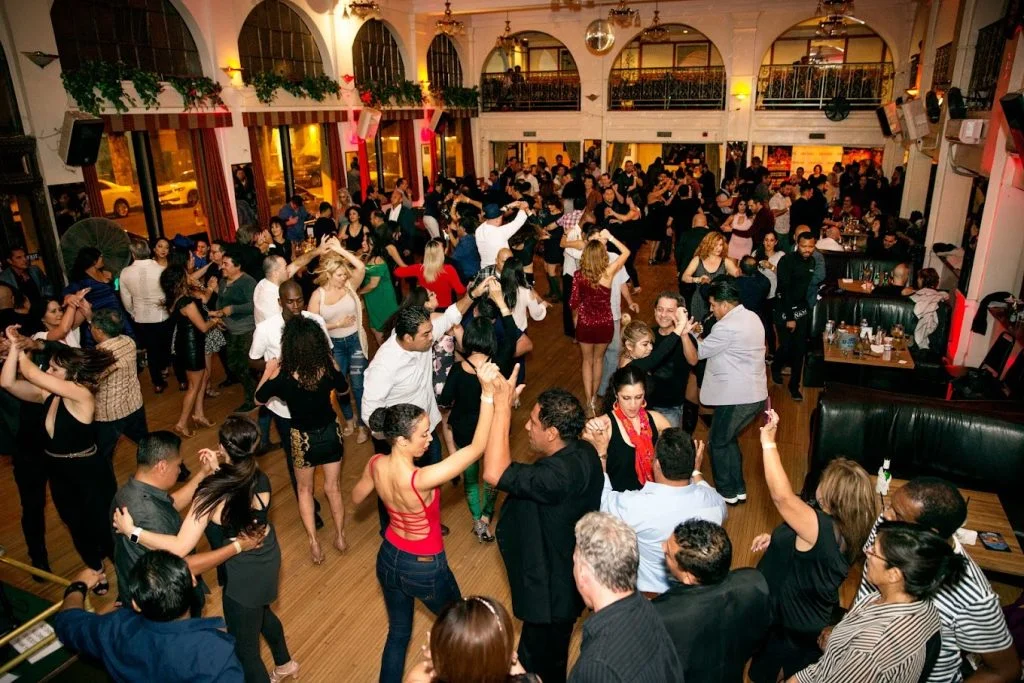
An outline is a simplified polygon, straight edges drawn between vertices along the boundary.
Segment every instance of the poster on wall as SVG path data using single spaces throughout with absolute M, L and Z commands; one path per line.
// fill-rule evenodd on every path
M 782 145 L 768 145 L 764 165 L 769 170 L 769 185 L 775 187 L 784 180 L 790 177 L 792 169 L 793 147 Z
M 76 221 L 92 216 L 87 192 L 83 182 L 65 184 L 49 185 L 47 189 L 55 217 L 58 236 L 63 236 Z
M 238 223 L 239 226 L 250 225 L 254 226 L 259 224 L 253 174 L 250 162 L 231 165 L 232 175 L 234 182 L 234 194 L 236 202 Z
M 884 149 L 880 147 L 871 148 L 853 147 L 844 147 L 843 150 L 842 162 L 844 166 L 854 163 L 859 163 L 863 161 L 869 161 L 873 162 L 876 169 L 881 170 L 883 158 Z

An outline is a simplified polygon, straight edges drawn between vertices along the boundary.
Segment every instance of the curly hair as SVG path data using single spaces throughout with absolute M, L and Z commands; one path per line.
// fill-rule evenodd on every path
M 597 286 L 607 270 L 609 263 L 609 258 L 607 249 L 603 243 L 597 240 L 592 240 L 587 243 L 584 249 L 581 257 L 579 270 L 584 278 L 593 286 Z
M 724 250 L 726 245 L 726 241 L 723 235 L 717 232 L 711 232 L 703 238 L 698 247 L 695 255 L 702 260 L 712 255 L 716 245 L 720 243 Z
M 319 265 L 314 272 L 316 276 L 315 284 L 321 287 L 325 287 L 338 269 L 344 269 L 350 281 L 352 276 L 351 268 L 345 258 L 334 252 L 329 252 L 321 257 L 319 261 Z
M 161 272 L 159 279 L 159 283 L 164 295 L 163 305 L 168 311 L 172 310 L 175 303 L 178 299 L 188 294 L 188 282 L 186 269 L 182 266 L 174 265 L 170 265 Z
M 295 376 L 301 388 L 311 391 L 315 390 L 324 376 L 330 373 L 334 366 L 332 352 L 324 335 L 323 330 L 317 322 L 304 316 L 296 316 L 285 324 L 281 344 L 281 372 L 288 376 Z

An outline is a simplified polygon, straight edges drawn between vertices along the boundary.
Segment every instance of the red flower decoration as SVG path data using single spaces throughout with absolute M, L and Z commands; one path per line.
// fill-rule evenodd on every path
M 364 104 L 369 105 L 372 101 L 372 93 L 368 91 L 361 93 L 360 98 Z
M 354 79 L 354 76 L 350 75 L 343 75 L 342 80 L 347 84 L 351 83 Z

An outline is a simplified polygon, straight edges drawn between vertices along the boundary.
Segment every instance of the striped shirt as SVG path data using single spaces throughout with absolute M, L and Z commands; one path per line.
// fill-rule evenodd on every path
M 841 681 L 845 683 L 892 683 L 913 682 L 918 680 L 926 663 L 928 641 L 940 630 L 941 622 L 938 612 L 928 600 L 909 603 L 877 604 L 879 593 L 870 593 L 859 599 L 839 624 L 833 630 L 821 659 L 796 674 L 797 683 L 813 683 L 819 681 Z
M 971 557 L 967 555 L 959 542 L 954 537 L 954 551 L 965 558 L 967 562 L 965 577 L 953 585 L 942 588 L 930 601 L 937 608 L 942 624 L 941 633 L 942 641 L 939 657 L 926 683 L 958 683 L 963 680 L 960 671 L 961 653 L 986 653 L 999 651 L 1012 647 L 1013 643 L 998 598 L 982 571 Z M 858 600 L 876 590 L 864 573 L 857 595 Z M 865 545 L 868 549 L 873 545 L 878 523 L 883 520 L 880 516 Z

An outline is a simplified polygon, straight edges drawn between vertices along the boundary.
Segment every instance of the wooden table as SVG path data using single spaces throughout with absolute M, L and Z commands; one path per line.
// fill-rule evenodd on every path
M 963 546 L 968 555 L 984 570 L 1015 576 L 1024 576 L 1024 555 L 997 494 L 976 491 L 960 488 L 959 491 L 967 502 L 967 518 L 964 524 L 965 529 L 979 532 L 992 531 L 1000 533 L 1010 549 L 1009 553 L 990 550 L 983 545 L 979 538 L 973 546 L 967 545 Z M 890 494 L 904 485 L 907 481 L 893 478 L 890 482 Z M 876 477 L 872 476 L 873 483 Z
M 880 355 L 876 356 L 870 353 L 855 356 L 851 351 L 849 355 L 844 355 L 838 345 L 838 338 L 835 344 L 829 345 L 827 339 L 823 334 L 824 360 L 828 362 L 842 363 L 863 366 L 888 368 L 904 370 L 912 370 L 916 367 L 909 350 L 905 348 L 899 351 L 893 348 L 892 359 L 888 361 L 884 360 Z
M 871 288 L 865 288 L 865 285 L 871 284 L 866 281 L 858 280 L 854 280 L 847 282 L 848 278 L 841 278 L 838 282 L 840 288 L 845 292 L 862 295 L 867 295 L 871 293 Z

